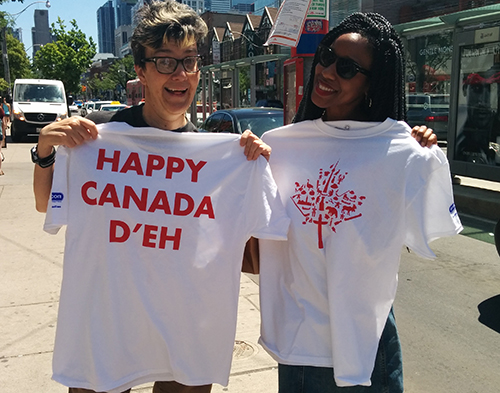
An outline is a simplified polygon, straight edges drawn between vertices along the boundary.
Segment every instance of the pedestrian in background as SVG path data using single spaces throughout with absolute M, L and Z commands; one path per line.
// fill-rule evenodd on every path
M 293 124 L 265 133 L 262 139 L 273 148 L 270 163 L 283 203 L 292 221 L 286 243 L 260 240 L 260 292 L 262 319 L 261 343 L 279 364 L 279 393 L 322 393 L 333 392 L 366 393 L 402 393 L 403 387 L 401 348 L 392 309 L 396 292 L 401 250 L 405 245 L 425 258 L 435 257 L 428 244 L 435 238 L 457 234 L 462 228 L 454 205 L 449 166 L 445 155 L 436 145 L 423 149 L 412 137 L 410 128 L 405 122 L 405 55 L 402 43 L 391 24 L 381 15 L 373 13 L 354 13 L 325 36 L 316 51 L 307 87 Z
M 0 130 L 0 176 L 4 175 L 4 173 L 2 169 L 2 163 L 4 160 L 4 156 L 2 151 L 2 147 L 5 145 L 4 141 L 5 143 L 6 134 L 4 130 L 4 121 L 5 115 L 3 107 L 4 106 L 0 107 L 0 116 L 2 123 L 2 127 Z M 0 98 L 0 102 L 4 101 L 3 100 L 1 96 Z
M 11 118 L 10 120 L 11 112 L 10 97 L 3 97 L 2 102 L 2 108 L 4 112 L 4 116 L 2 119 L 2 130 L 3 136 L 2 147 L 6 149 L 6 143 L 7 129 L 8 131 L 11 125 Z

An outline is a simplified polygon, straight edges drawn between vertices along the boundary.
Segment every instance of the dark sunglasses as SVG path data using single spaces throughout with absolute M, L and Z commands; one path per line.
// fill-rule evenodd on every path
M 318 60 L 320 65 L 326 68 L 336 63 L 336 71 L 339 77 L 347 80 L 351 79 L 359 72 L 367 76 L 371 75 L 370 71 L 363 68 L 352 59 L 340 57 L 336 55 L 332 48 L 325 45 L 320 44 L 318 48 Z

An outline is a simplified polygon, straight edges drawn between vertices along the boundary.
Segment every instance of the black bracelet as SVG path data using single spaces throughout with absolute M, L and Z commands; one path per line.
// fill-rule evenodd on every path
M 56 149 L 53 147 L 51 152 L 47 157 L 41 158 L 38 155 L 37 149 L 37 145 L 32 148 L 31 149 L 31 154 L 32 162 L 38 165 L 42 168 L 46 168 L 52 166 L 55 162 Z

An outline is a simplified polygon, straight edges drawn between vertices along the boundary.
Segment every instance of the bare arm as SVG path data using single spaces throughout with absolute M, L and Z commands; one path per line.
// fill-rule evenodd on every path
M 71 148 L 92 139 L 96 139 L 98 132 L 95 123 L 87 119 L 78 116 L 74 116 L 61 121 L 52 123 L 48 125 L 41 130 L 37 147 L 38 157 L 43 158 L 49 156 L 55 146 L 63 145 Z M 35 164 L 33 186 L 36 210 L 40 212 L 46 212 L 51 192 L 53 172 L 53 166 L 44 169 Z

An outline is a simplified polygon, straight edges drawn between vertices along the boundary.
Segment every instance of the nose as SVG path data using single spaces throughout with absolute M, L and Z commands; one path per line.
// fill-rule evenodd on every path
M 337 61 L 336 59 L 334 62 L 327 67 L 324 67 L 322 71 L 322 75 L 326 78 L 329 79 L 337 79 L 338 77 L 336 69 L 336 65 Z
M 187 77 L 187 72 L 186 72 L 182 61 L 178 61 L 176 67 L 174 71 L 171 75 L 173 76 L 171 77 L 178 77 L 176 78 L 183 77 Z

